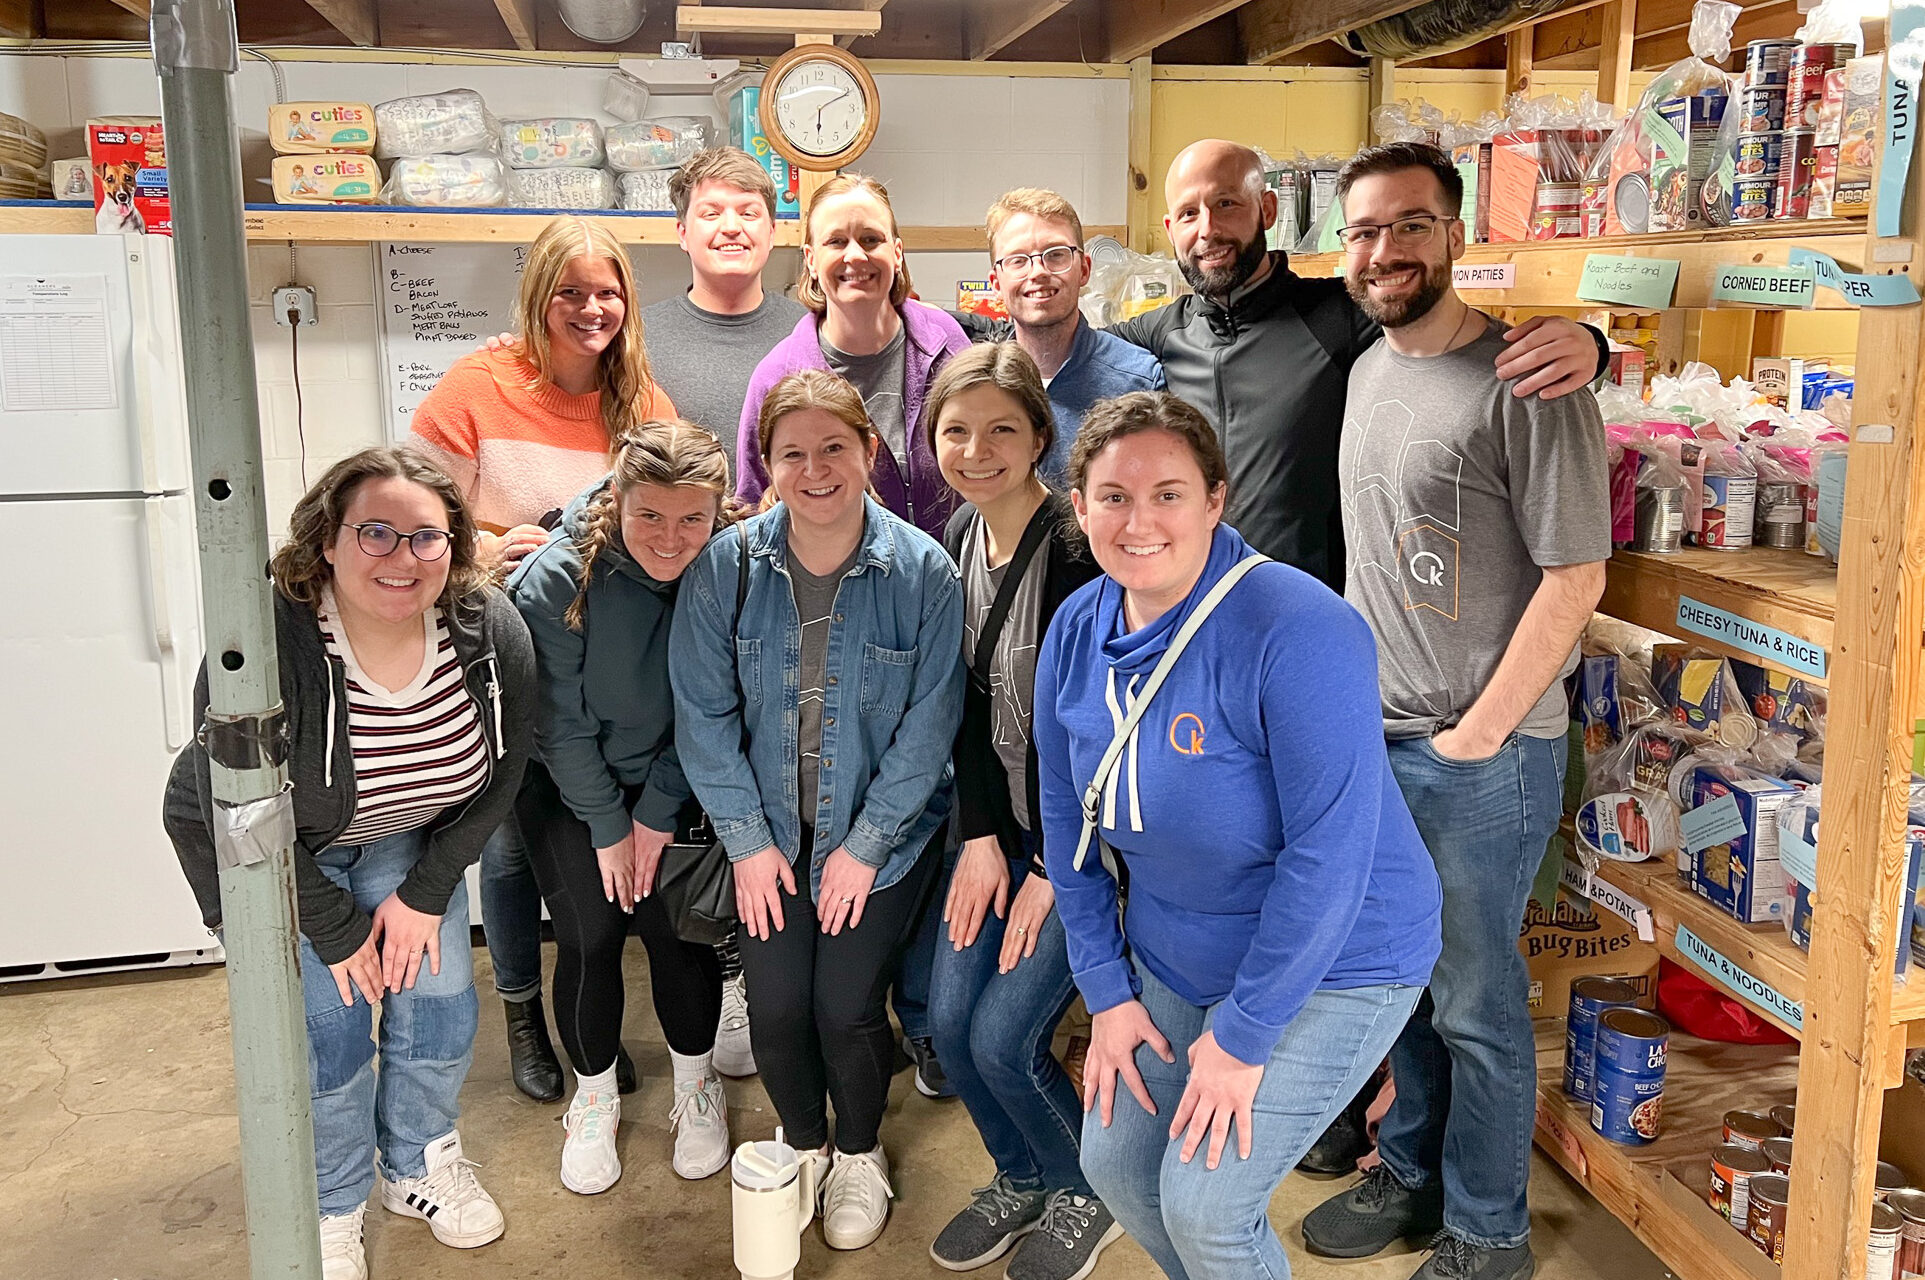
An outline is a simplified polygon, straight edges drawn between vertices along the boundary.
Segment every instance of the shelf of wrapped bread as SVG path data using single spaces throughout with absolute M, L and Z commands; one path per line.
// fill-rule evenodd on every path
M 1813 669 L 1828 671 L 1837 598 L 1837 572 L 1827 559 L 1800 551 L 1757 547 L 1732 552 L 1689 547 L 1671 555 L 1618 551 L 1608 564 L 1606 586 L 1597 611 L 1653 631 L 1689 640 L 1696 647 L 1791 673 L 1817 685 L 1826 682 Z M 1742 647 L 1717 638 L 1720 631 L 1746 642 Z
M 1627 1146 L 1608 1141 L 1591 1127 L 1588 1104 L 1569 1098 L 1562 1090 L 1564 1019 L 1547 1017 L 1536 1022 L 1539 1087 L 1535 1137 L 1537 1145 L 1637 1235 L 1675 1274 L 1694 1280 L 1779 1280 L 1781 1269 L 1708 1204 L 1709 1156 L 1721 1140 L 1722 1116 L 1731 1109 L 1757 1109 L 1794 1099 L 1797 1083 L 1797 1052 L 1790 1046 L 1748 1046 L 1704 1041 L 1675 1032 L 1669 1037 L 1665 1085 L 1658 1137 L 1647 1146 Z
M 1802 248 L 1824 253 L 1852 271 L 1864 270 L 1865 220 L 1839 218 L 1796 221 L 1772 221 L 1696 231 L 1467 245 L 1459 266 L 1513 265 L 1512 282 L 1505 288 L 1459 288 L 1461 296 L 1478 307 L 1598 307 L 1612 304 L 1577 299 L 1586 257 L 1591 254 L 1678 260 L 1680 267 L 1670 306 L 1677 308 L 1709 308 L 1712 286 L 1718 268 L 1736 266 L 1788 266 L 1791 249 Z M 1304 277 L 1342 275 L 1342 253 L 1291 256 L 1291 268 Z M 1817 289 L 1813 306 L 1818 309 L 1850 310 L 1852 306 L 1831 289 Z

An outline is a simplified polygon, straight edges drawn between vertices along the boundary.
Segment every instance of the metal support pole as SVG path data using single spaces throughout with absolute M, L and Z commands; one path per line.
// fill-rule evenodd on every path
M 233 0 L 154 0 L 151 10 L 154 62 L 159 73 L 173 222 L 203 588 L 210 702 L 202 737 L 210 759 L 252 1280 L 320 1280 L 317 1195 L 291 850 L 294 827 L 286 773 L 286 723 L 280 698 L 271 588 L 262 571 L 268 555 L 255 370 L 249 320 L 240 169 L 228 87 L 239 63 Z

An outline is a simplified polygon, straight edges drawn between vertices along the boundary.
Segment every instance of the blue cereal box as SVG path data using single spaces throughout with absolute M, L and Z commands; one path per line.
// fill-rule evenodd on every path
M 1694 890 L 1742 922 L 1755 923 L 1782 917 L 1785 879 L 1778 852 L 1777 812 L 1800 790 L 1788 782 L 1725 767 L 1701 765 L 1694 770 L 1691 786 L 1692 806 L 1681 821 L 1687 844 L 1695 846 L 1692 877 Z

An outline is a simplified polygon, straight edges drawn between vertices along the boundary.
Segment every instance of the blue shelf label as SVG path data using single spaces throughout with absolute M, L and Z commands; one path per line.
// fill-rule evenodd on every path
M 1803 1027 L 1803 1010 L 1801 1002 L 1792 1000 L 1734 963 L 1684 926 L 1679 924 L 1675 940 L 1677 950 L 1707 975 L 1750 1003 L 1769 1011 L 1800 1032 Z
M 1676 622 L 1682 630 L 1719 641 L 1735 649 L 1760 657 L 1821 680 L 1827 678 L 1828 654 L 1825 648 L 1786 632 L 1709 605 L 1688 596 L 1679 595 Z

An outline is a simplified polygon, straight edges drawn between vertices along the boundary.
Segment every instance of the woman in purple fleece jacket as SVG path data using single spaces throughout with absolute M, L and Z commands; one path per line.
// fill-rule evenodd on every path
M 957 501 L 941 475 L 925 433 L 916 430 L 925 396 L 944 363 L 970 346 L 966 336 L 949 314 L 908 297 L 912 288 L 893 210 L 885 186 L 871 177 L 843 173 L 819 188 L 806 211 L 804 260 L 798 295 L 809 311 L 790 334 L 761 361 L 752 375 L 740 420 L 737 454 L 738 494 L 749 502 L 759 501 L 769 482 L 758 449 L 757 427 L 763 399 L 784 376 L 805 369 L 826 370 L 856 386 L 884 444 L 871 473 L 876 497 L 891 511 L 939 540 Z
M 1173 637 L 1215 585 L 1253 551 L 1222 519 L 1227 471 L 1217 435 L 1195 409 L 1168 393 L 1136 392 L 1097 404 L 1086 417 L 1070 462 L 1073 506 L 1104 576 L 1082 588 L 1057 611 L 1037 661 L 1033 716 L 1046 860 L 1074 976 L 1095 1019 L 1085 1073 L 1082 1166 L 1095 1192 L 1169 1276 L 1184 1280 L 1289 1276 L 1289 1266 L 1266 1212 L 1276 1186 L 1385 1055 L 1415 1004 L 1439 953 L 1441 895 L 1436 874 L 1390 770 L 1383 740 L 1373 638 L 1357 612 L 1314 578 L 1280 563 L 1262 562 L 1231 587 L 1169 671 L 1097 801 L 1095 835 L 1129 869 L 1128 915 L 1118 924 L 1118 889 L 1093 841 L 1078 866 L 1084 788 Z

